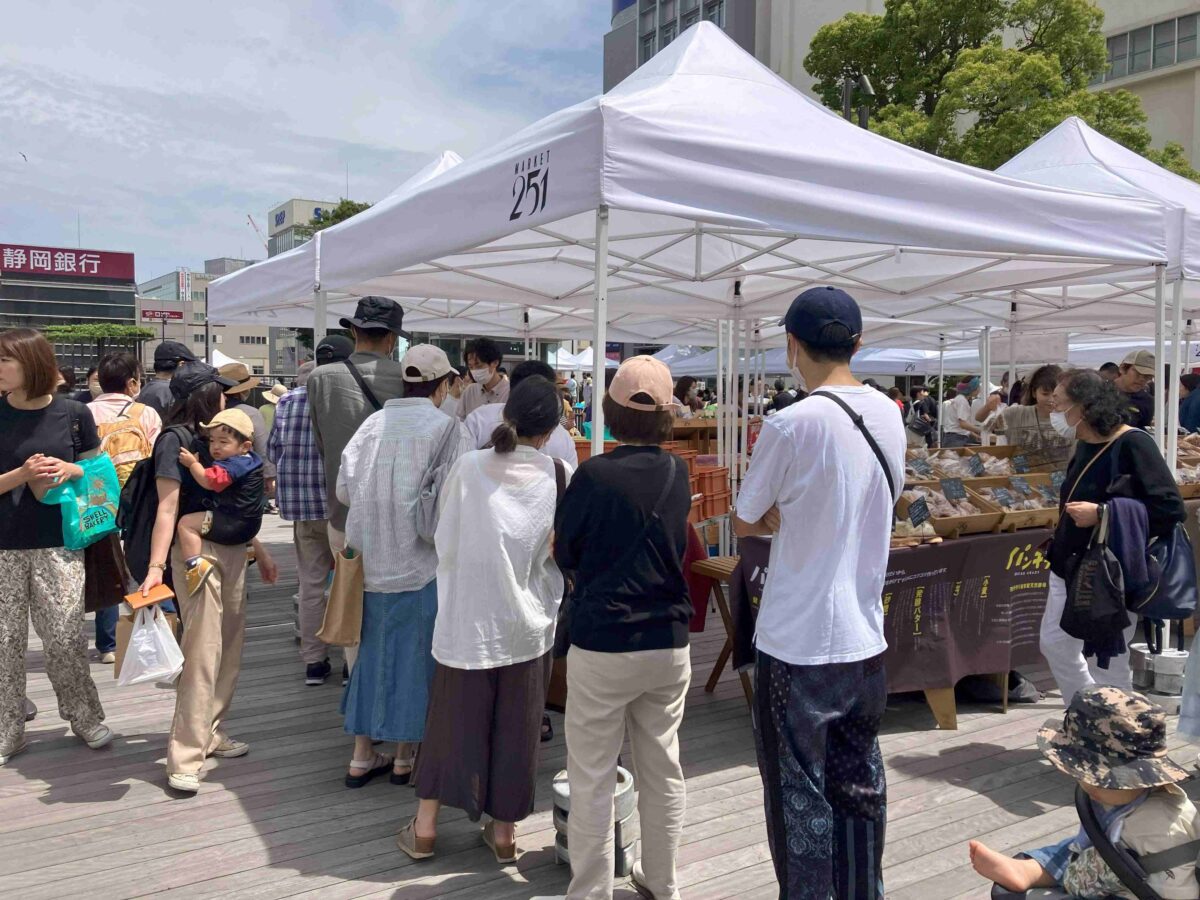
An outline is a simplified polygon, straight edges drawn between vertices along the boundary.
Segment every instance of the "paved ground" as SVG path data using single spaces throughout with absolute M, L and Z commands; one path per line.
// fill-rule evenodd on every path
M 416 865 L 394 847 L 394 832 L 416 809 L 412 790 L 378 782 L 354 792 L 341 784 L 351 747 L 338 714 L 340 679 L 318 688 L 304 687 L 291 625 L 294 570 L 288 528 L 272 516 L 264 533 L 284 565 L 280 585 L 267 589 L 251 574 L 249 626 L 242 678 L 228 728 L 253 748 L 246 758 L 212 762 L 198 797 L 182 797 L 167 791 L 162 766 L 174 695 L 151 687 L 119 688 L 108 666 L 92 666 L 116 741 L 101 752 L 90 751 L 68 733 L 57 713 L 34 636 L 27 659 L 30 695 L 43 711 L 30 728 L 31 748 L 0 771 L 0 896 L 28 900 L 86 895 L 94 899 L 143 896 L 282 898 L 286 897 L 490 900 L 562 895 L 568 872 L 554 862 L 548 782 L 566 764 L 560 717 L 555 716 L 556 738 L 543 748 L 537 813 L 520 826 L 520 844 L 527 852 L 515 867 L 500 869 L 478 839 L 478 827 L 453 811 L 444 812 L 437 859 Z M 961 709 L 958 732 L 938 732 L 925 705 L 897 698 L 888 712 L 883 739 L 890 795 L 886 880 L 888 900 L 987 897 L 988 887 L 967 866 L 966 840 L 978 837 L 1005 851 L 1047 842 L 1075 830 L 1070 782 L 1043 763 L 1033 743 L 1036 727 L 1061 709 L 1056 696 L 1037 705 L 1014 708 L 1006 717 L 987 707 Z M 721 645 L 720 619 L 714 615 L 692 646 L 695 677 L 681 736 L 690 807 L 679 862 L 685 899 L 777 897 L 766 840 L 750 719 L 738 681 L 728 672 L 712 696 L 702 686 Z

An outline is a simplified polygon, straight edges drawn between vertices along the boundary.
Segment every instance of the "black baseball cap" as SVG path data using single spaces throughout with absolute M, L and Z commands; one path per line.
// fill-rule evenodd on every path
M 156 348 L 154 352 L 154 363 L 162 363 L 176 361 L 185 361 L 190 362 L 197 361 L 197 357 L 182 343 L 174 341 L 163 341 Z
M 366 330 L 388 331 L 406 338 L 411 336 L 402 329 L 404 309 L 392 299 L 378 296 L 365 296 L 359 300 L 353 318 L 341 318 L 340 325 L 344 328 L 356 327 Z
M 169 383 L 170 390 L 174 398 L 181 401 L 185 399 L 196 390 L 210 383 L 216 383 L 227 389 L 237 385 L 236 381 L 222 377 L 217 369 L 193 358 L 192 360 L 182 362 L 177 368 Z
M 787 333 L 813 347 L 843 347 L 854 343 L 861 335 L 863 328 L 861 313 L 857 303 L 849 294 L 835 287 L 826 286 L 809 289 L 797 296 L 793 301 L 782 321 Z
M 343 361 L 349 358 L 354 351 L 354 342 L 349 338 L 343 335 L 328 335 L 319 342 L 315 351 L 316 365 L 324 365 L 330 363 Z

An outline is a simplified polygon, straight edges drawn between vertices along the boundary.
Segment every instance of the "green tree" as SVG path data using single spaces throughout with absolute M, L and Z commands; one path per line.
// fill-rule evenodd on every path
M 44 336 L 52 343 L 92 344 L 96 358 L 103 356 L 111 346 L 116 348 L 139 347 L 142 341 L 153 339 L 157 334 L 149 329 L 137 326 L 102 323 L 91 324 L 51 325 L 41 329 Z
M 307 224 L 306 230 L 311 234 L 346 220 L 363 211 L 370 208 L 371 204 L 342 198 L 336 207 L 329 211 L 325 211 L 319 219 L 314 218 Z
M 1078 116 L 1103 134 L 1179 174 L 1200 181 L 1178 145 L 1152 151 L 1140 99 L 1127 91 L 1090 91 L 1087 86 L 1105 69 L 1103 15 L 1090 0 L 887 0 L 883 15 L 849 14 L 817 31 L 805 64 L 825 105 L 840 109 L 842 81 L 866 73 L 876 91 L 871 129 L 892 139 L 944 157 L 991 169 L 999 166 L 1070 116 Z M 866 101 L 856 93 L 855 106 Z

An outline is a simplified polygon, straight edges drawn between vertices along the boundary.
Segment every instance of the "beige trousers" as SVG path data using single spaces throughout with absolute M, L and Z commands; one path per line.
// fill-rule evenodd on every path
M 346 544 L 345 532 L 338 529 L 329 522 L 327 528 L 329 545 L 332 557 L 344 551 Z M 349 647 L 343 647 L 343 655 L 348 669 L 353 670 L 357 657 L 359 648 L 357 644 Z
M 568 654 L 566 728 L 571 807 L 567 825 L 572 874 L 567 900 L 610 900 L 614 881 L 613 802 L 618 755 L 628 728 L 641 831 L 641 871 L 646 885 L 659 900 L 679 900 L 675 863 L 686 806 L 685 782 L 679 761 L 678 735 L 691 673 L 689 650 L 685 648 L 615 653 L 591 652 L 572 645 Z
M 194 595 L 187 595 L 184 560 L 177 547 L 172 549 L 172 568 L 183 625 L 182 650 L 185 662 L 177 686 L 176 706 L 168 744 L 167 769 L 168 774 L 199 774 L 207 754 L 225 739 L 220 726 L 231 704 L 239 674 L 245 630 L 245 595 L 246 547 L 221 545 L 203 541 L 201 555 L 215 565 L 202 589 Z
M 297 557 L 299 602 L 300 654 L 305 664 L 321 663 L 329 654 L 329 647 L 315 636 L 322 625 L 327 601 L 326 590 L 333 559 L 327 528 L 327 520 L 297 521 L 293 523 L 293 542 Z

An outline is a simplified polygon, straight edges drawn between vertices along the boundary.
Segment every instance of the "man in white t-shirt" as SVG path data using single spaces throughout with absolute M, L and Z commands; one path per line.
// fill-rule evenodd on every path
M 474 449 L 482 449 L 490 443 L 492 434 L 503 418 L 504 405 L 488 404 L 477 408 L 466 417 L 464 424 L 471 437 Z M 572 471 L 578 467 L 578 458 L 574 440 L 566 429 L 560 425 L 546 444 L 538 450 L 544 455 L 561 460 L 569 465 Z M 523 380 L 532 376 L 541 376 L 554 385 L 555 373 L 548 364 L 535 360 L 527 360 L 520 363 L 514 368 L 510 377 L 510 390 L 514 388 Z
M 953 396 L 945 401 L 942 411 L 943 423 L 941 447 L 960 447 L 978 443 L 980 428 L 974 417 L 973 409 L 973 400 L 978 396 L 980 379 L 976 377 L 968 381 L 961 382 L 957 385 Z
M 773 535 L 769 567 L 756 624 L 756 735 L 770 845 L 782 896 L 792 898 L 883 897 L 881 868 L 886 814 L 884 771 L 877 736 L 886 701 L 882 592 L 887 569 L 893 507 L 903 483 L 906 437 L 893 400 L 854 379 L 848 362 L 861 345 L 862 318 L 855 300 L 837 288 L 810 288 L 794 300 L 785 318 L 789 365 L 800 389 L 811 395 L 765 420 L 737 504 L 733 528 L 740 537 Z

